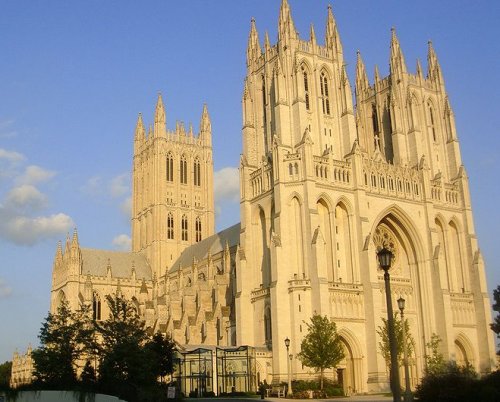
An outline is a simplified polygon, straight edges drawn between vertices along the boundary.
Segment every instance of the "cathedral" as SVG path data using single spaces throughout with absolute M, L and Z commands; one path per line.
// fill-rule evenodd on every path
M 327 316 L 334 321 L 346 355 L 339 365 L 327 373 L 341 383 L 346 393 L 367 393 L 388 390 L 388 368 L 379 348 L 380 336 L 377 332 L 387 314 L 383 273 L 377 263 L 376 252 L 385 246 L 395 255 L 390 269 L 393 304 L 401 295 L 406 301 L 405 313 L 416 348 L 410 361 L 411 382 L 414 387 L 422 376 L 431 335 L 436 334 L 442 339 L 441 351 L 446 358 L 461 364 L 469 363 L 482 374 L 495 367 L 495 347 L 489 326 L 491 315 L 483 261 L 474 229 L 467 174 L 462 162 L 454 118 L 437 55 L 429 41 L 426 72 L 418 62 L 415 73 L 409 72 L 396 33 L 392 30 L 388 77 L 381 77 L 375 68 L 374 82 L 369 82 L 362 57 L 358 51 L 354 93 L 346 71 L 342 45 L 331 7 L 327 10 L 325 41 L 319 41 L 312 26 L 308 39 L 299 38 L 287 0 L 282 0 L 279 12 L 277 42 L 273 45 L 266 33 L 262 43 L 253 18 L 251 22 L 246 57 L 247 72 L 242 87 L 242 149 L 240 161 L 240 223 L 215 234 L 212 132 L 208 106 L 200 106 L 201 115 L 198 133 L 178 122 L 174 130 L 167 130 L 165 104 L 159 94 L 152 124 L 147 127 L 139 114 L 133 140 L 131 253 L 83 248 L 76 232 L 56 248 L 51 289 L 51 312 L 64 299 L 75 309 L 84 304 L 91 305 L 94 320 L 107 319 L 106 295 L 120 293 L 131 300 L 151 331 L 170 334 L 179 346 L 184 364 L 193 355 L 208 362 L 187 374 L 184 390 L 199 388 L 217 393 L 231 389 L 254 390 L 260 381 L 275 383 L 287 380 L 288 366 L 293 379 L 306 378 L 314 373 L 296 358 L 312 314 Z M 284 346 L 285 337 L 290 339 L 290 350 Z

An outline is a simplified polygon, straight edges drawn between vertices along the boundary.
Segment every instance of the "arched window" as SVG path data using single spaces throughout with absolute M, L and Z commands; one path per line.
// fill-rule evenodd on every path
M 185 214 L 182 216 L 181 227 L 181 238 L 183 241 L 187 241 L 188 239 L 188 220 Z
M 95 292 L 93 294 L 92 308 L 93 316 L 93 320 L 101 320 L 101 300 L 99 295 Z
M 187 184 L 187 163 L 186 158 L 183 154 L 180 161 L 180 178 L 181 184 Z
M 195 234 L 196 242 L 197 242 L 201 241 L 202 237 L 202 232 L 201 221 L 200 217 L 197 217 L 195 223 Z
M 308 74 L 305 68 L 306 67 L 302 67 L 303 80 L 304 90 L 304 96 L 305 100 L 306 110 L 310 110 L 310 95 L 309 91 Z
M 174 239 L 174 219 L 172 213 L 169 212 L 167 218 L 167 239 Z
M 429 119 L 429 128 L 432 133 L 434 143 L 435 142 L 437 141 L 435 126 L 433 109 L 432 105 L 429 101 L 428 105 Z
M 323 113 L 327 115 L 330 115 L 330 107 L 329 96 L 328 83 L 328 79 L 326 73 L 323 71 L 321 74 L 320 81 L 321 89 L 322 103 Z
M 379 129 L 378 118 L 377 109 L 375 104 L 372 104 L 372 122 L 374 135 L 379 133 Z
M 167 154 L 166 163 L 166 180 L 172 182 L 173 180 L 173 157 L 171 153 L 169 153 Z
M 196 186 L 200 186 L 201 184 L 201 167 L 200 162 L 198 158 L 196 158 L 194 162 L 194 185 Z

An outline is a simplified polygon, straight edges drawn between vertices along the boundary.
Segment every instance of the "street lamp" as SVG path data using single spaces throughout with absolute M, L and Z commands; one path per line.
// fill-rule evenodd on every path
M 285 344 L 287 352 L 287 366 L 288 386 L 288 391 L 287 396 L 291 396 L 292 394 L 292 389 L 290 371 L 290 366 L 292 358 L 292 357 L 289 353 L 290 339 L 287 337 L 284 342 L 285 342 Z
M 391 251 L 384 247 L 376 253 L 380 267 L 384 272 L 384 277 L 386 298 L 388 321 L 388 335 L 389 341 L 391 362 L 390 379 L 390 383 L 394 402 L 401 402 L 401 395 L 398 363 L 397 358 L 397 346 L 395 336 L 395 332 L 393 312 L 390 283 L 390 279 L 389 270 L 391 266 L 393 255 Z
M 405 385 L 404 402 L 413 402 L 413 396 L 411 392 L 411 387 L 410 382 L 408 360 L 408 355 L 406 337 L 406 331 L 404 317 L 405 299 L 401 296 L 397 301 L 399 309 L 401 313 L 402 336 L 403 340 L 404 363 L 405 377 Z

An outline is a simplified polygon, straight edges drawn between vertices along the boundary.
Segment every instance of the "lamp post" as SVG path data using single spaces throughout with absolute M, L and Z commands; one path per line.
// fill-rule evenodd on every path
M 287 396 L 291 396 L 292 394 L 292 389 L 290 371 L 290 366 L 292 358 L 292 357 L 289 353 L 290 339 L 287 337 L 284 342 L 285 342 L 285 344 L 287 352 L 287 367 L 288 385 L 288 389 Z
M 405 375 L 405 385 L 404 402 L 413 402 L 413 396 L 411 390 L 408 361 L 408 355 L 406 337 L 406 331 L 404 317 L 405 299 L 401 297 L 397 301 L 399 309 L 401 313 L 402 336 L 403 340 L 404 365 Z
M 401 402 L 401 395 L 398 363 L 397 358 L 397 346 L 396 342 L 393 311 L 391 294 L 389 269 L 390 269 L 393 256 L 391 251 L 384 247 L 376 253 L 380 267 L 384 272 L 384 277 L 386 298 L 388 321 L 388 335 L 389 341 L 391 362 L 390 379 L 390 383 L 394 402 Z

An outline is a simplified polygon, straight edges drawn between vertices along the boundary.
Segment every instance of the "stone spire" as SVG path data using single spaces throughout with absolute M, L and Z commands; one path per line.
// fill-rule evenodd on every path
M 356 86 L 355 88 L 357 101 L 359 101 L 361 94 L 369 88 L 369 82 L 366 71 L 365 66 L 363 61 L 359 49 L 357 52 L 356 76 Z
M 390 72 L 391 76 L 399 80 L 403 78 L 403 77 L 407 72 L 405 61 L 396 33 L 395 28 L 391 28 L 391 43 Z
M 337 28 L 336 22 L 334 18 L 331 5 L 328 5 L 328 12 L 326 28 L 326 36 L 325 40 L 327 48 L 333 53 L 332 56 L 336 54 L 337 58 L 342 61 L 343 57 L 343 52 L 341 43 Z
M 153 133 L 155 137 L 160 136 L 166 135 L 166 117 L 165 110 L 162 98 L 161 93 L 159 93 L 155 112 L 154 129 Z
M 269 53 L 271 49 L 271 46 L 269 36 L 267 31 L 265 31 L 264 48 L 267 56 L 268 55 L 269 57 Z
M 62 245 L 61 241 L 58 241 L 57 246 L 55 260 L 56 265 L 58 265 L 62 263 L 63 258 Z
M 316 36 L 314 28 L 314 26 L 311 22 L 310 31 L 310 41 L 313 46 L 315 46 L 317 43 Z
M 416 68 L 416 74 L 419 79 L 423 78 L 423 76 L 421 64 L 420 59 L 417 59 Z
M 204 104 L 201 118 L 200 123 L 200 135 L 205 142 L 205 144 L 211 146 L 211 121 L 209 116 L 208 109 L 206 104 Z
M 143 121 L 142 115 L 143 114 L 139 113 L 136 125 L 135 132 L 135 146 L 137 147 L 144 142 L 145 138 L 145 129 Z
M 439 84 L 443 84 L 442 74 L 440 65 L 438 61 L 437 56 L 434 49 L 431 41 L 428 41 L 428 57 L 427 55 L 428 67 L 427 78 L 433 80 Z
M 278 42 L 290 43 L 290 39 L 297 39 L 297 34 L 291 14 L 290 8 L 287 0 L 282 0 L 280 9 L 278 25 Z
M 247 50 L 247 66 L 249 66 L 259 58 L 262 52 L 260 45 L 258 34 L 256 27 L 255 19 L 253 17 L 251 20 L 251 27 L 248 41 Z

